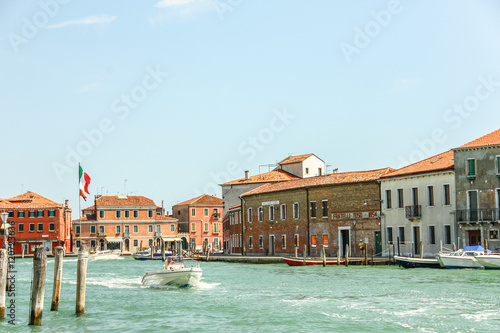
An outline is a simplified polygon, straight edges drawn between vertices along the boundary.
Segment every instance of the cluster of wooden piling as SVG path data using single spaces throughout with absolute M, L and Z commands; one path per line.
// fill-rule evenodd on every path
M 46 277 L 47 271 L 47 255 L 44 247 L 37 247 L 35 251 L 33 259 L 33 274 L 30 304 L 29 325 L 38 326 L 42 324 L 42 319 Z M 84 314 L 85 306 L 86 276 L 87 271 L 88 253 L 85 248 L 81 247 L 78 254 L 77 277 L 76 304 L 76 315 Z M 64 250 L 62 247 L 56 247 L 54 253 L 55 262 L 54 263 L 54 276 L 51 311 L 58 311 L 60 297 Z M 5 291 L 9 290 L 7 284 L 8 259 L 7 250 L 1 248 L 0 253 L 0 318 L 5 318 Z

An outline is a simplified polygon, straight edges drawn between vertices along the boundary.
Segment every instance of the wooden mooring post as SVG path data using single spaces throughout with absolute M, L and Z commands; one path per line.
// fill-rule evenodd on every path
M 337 266 L 341 265 L 340 264 L 340 258 L 341 260 L 340 255 L 340 251 L 338 248 L 337 253 Z
M 164 263 L 166 259 L 165 258 L 165 243 L 162 238 L 161 248 L 162 256 L 162 260 Z
M 154 258 L 154 251 L 155 253 L 154 248 L 154 246 L 150 246 L 150 253 L 151 251 L 150 256 L 151 260 L 155 259 Z
M 30 303 L 31 305 L 30 310 L 29 321 L 29 325 L 39 326 L 42 324 L 42 320 L 44 297 L 46 279 L 47 261 L 47 255 L 45 250 L 43 246 L 35 248 L 33 263 L 33 272 L 32 291 Z
M 88 258 L 88 253 L 85 246 L 81 246 L 78 255 L 77 269 L 76 302 L 76 307 L 75 311 L 77 315 L 84 314 L 85 310 L 86 283 L 87 268 Z
M 326 267 L 326 256 L 325 247 L 323 243 L 322 248 L 322 255 L 323 267 Z
M 364 264 L 366 267 L 367 263 L 367 249 L 365 244 L 364 251 Z
M 345 266 L 348 267 L 349 263 L 349 246 L 350 245 L 346 244 L 345 251 Z
M 6 302 L 6 284 L 7 280 L 8 262 L 7 250 L 3 249 L 0 249 L 0 319 L 5 317 Z
M 486 237 L 484 240 L 484 254 L 487 255 L 488 255 L 488 240 Z
M 420 246 L 419 244 L 420 248 L 420 259 L 423 259 L 423 243 L 424 242 L 420 241 Z
M 63 264 L 64 249 L 60 246 L 57 246 L 54 251 L 54 274 L 53 291 L 52 296 L 51 311 L 58 311 L 58 307 L 60 298 L 61 283 Z
M 307 247 L 308 246 L 304 245 L 303 250 L 303 265 L 306 266 L 306 259 Z
M 295 258 L 298 258 L 298 248 L 299 247 L 295 246 Z

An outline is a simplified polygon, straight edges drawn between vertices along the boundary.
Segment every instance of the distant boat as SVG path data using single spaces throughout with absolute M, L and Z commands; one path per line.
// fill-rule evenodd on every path
M 296 257 L 282 257 L 283 260 L 290 266 L 304 266 L 304 258 Z M 323 265 L 323 259 L 319 258 L 306 258 L 305 263 L 305 265 Z M 328 259 L 327 257 L 326 261 L 326 265 L 337 265 L 337 259 Z M 340 264 L 344 264 L 344 259 L 340 259 Z
M 475 259 L 475 256 L 483 254 L 485 250 L 482 246 L 478 245 L 476 246 L 468 246 L 463 249 L 447 254 L 438 254 L 437 257 L 440 265 L 449 269 L 465 268 L 481 269 L 485 267 Z
M 153 259 L 151 259 L 151 252 L 149 251 L 142 251 L 132 254 L 132 257 L 137 260 L 162 260 L 162 253 L 160 252 L 153 253 Z M 173 254 L 169 252 L 165 252 L 165 257 L 170 256 Z
M 500 269 L 500 254 L 493 254 L 487 255 L 481 254 L 475 256 L 475 260 L 479 263 L 484 266 L 485 269 Z
M 155 285 L 159 285 L 161 286 L 166 285 L 195 286 L 200 281 L 202 274 L 202 270 L 199 266 L 198 262 L 196 266 L 190 267 L 185 267 L 182 256 L 171 256 L 167 258 L 167 262 L 163 270 L 151 271 L 145 273 L 142 279 L 142 284 L 149 286 Z
M 428 258 L 418 258 L 410 257 L 396 256 L 395 254 L 394 258 L 398 263 L 401 266 L 405 268 L 443 268 L 438 261 L 438 259 Z
M 120 252 L 116 252 L 112 250 L 105 250 L 103 251 L 100 250 L 96 251 L 89 253 L 89 259 L 96 260 L 100 260 L 117 259 L 119 258 L 121 254 Z

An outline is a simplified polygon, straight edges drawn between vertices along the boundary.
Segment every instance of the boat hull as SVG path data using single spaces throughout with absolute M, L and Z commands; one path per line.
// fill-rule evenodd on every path
M 398 263 L 401 267 L 408 268 L 445 268 L 440 265 L 440 264 L 437 259 L 426 259 L 407 257 L 398 256 L 394 256 L 394 258 Z
M 151 255 L 149 255 L 133 254 L 132 257 L 136 260 L 162 260 L 162 254 L 160 253 L 156 253 L 153 255 L 153 259 L 151 259 Z M 166 252 L 165 257 L 173 255 L 170 253 L 167 254 L 167 253 Z
M 89 255 L 89 259 L 94 260 L 101 260 L 116 259 L 120 258 L 120 253 L 113 253 L 109 252 L 111 253 L 99 253 L 91 254 Z
M 484 267 L 472 257 L 463 257 L 443 256 L 439 256 L 438 260 L 440 264 L 444 267 L 448 269 L 462 269 L 466 268 L 475 269 L 483 269 Z
M 286 257 L 282 257 L 283 260 L 290 266 L 304 266 L 304 259 L 302 258 Z M 323 265 L 323 260 L 321 259 L 306 258 L 305 264 L 306 266 L 313 265 Z M 337 259 L 327 259 L 326 261 L 326 265 L 337 265 Z M 340 264 L 344 264 L 344 260 L 340 259 Z
M 485 269 L 500 269 L 500 255 L 480 255 L 475 257 L 478 263 L 479 263 L 484 266 Z
M 168 285 L 191 286 L 197 285 L 200 280 L 202 275 L 202 269 L 198 267 L 188 267 L 190 268 L 170 269 L 156 271 L 146 272 L 142 279 L 142 283 L 149 286 L 154 285 L 161 285 L 159 286 Z

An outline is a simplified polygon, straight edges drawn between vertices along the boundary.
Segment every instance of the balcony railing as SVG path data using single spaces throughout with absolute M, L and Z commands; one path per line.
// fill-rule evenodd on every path
M 220 213 L 213 213 L 212 217 L 215 219 L 219 219 L 220 217 Z
M 500 213 L 498 208 L 488 208 L 484 209 L 478 209 L 456 210 L 455 213 L 456 220 L 458 223 L 479 222 L 493 222 L 498 221 L 500 217 Z
M 123 236 L 125 238 L 130 238 L 130 231 L 124 231 Z
M 157 231 L 154 233 L 154 237 L 161 237 L 162 236 L 162 232 L 161 231 Z
M 405 208 L 406 218 L 412 219 L 417 218 L 421 218 L 422 216 L 421 205 L 413 205 L 411 206 L 406 206 Z

